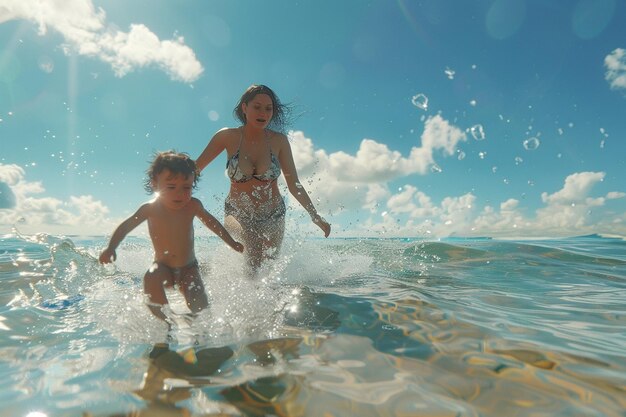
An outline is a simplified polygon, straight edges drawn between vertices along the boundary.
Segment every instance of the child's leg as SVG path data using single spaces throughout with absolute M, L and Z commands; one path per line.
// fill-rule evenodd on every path
M 144 277 L 144 293 L 148 296 L 149 300 L 148 307 L 155 316 L 165 321 L 167 317 L 165 315 L 162 310 L 162 307 L 168 303 L 164 288 L 173 284 L 173 279 L 171 270 L 166 266 L 154 263 L 146 273 Z
M 199 312 L 208 306 L 208 300 L 197 262 L 195 262 L 181 269 L 179 280 L 177 280 L 180 290 L 184 296 L 188 307 L 194 314 Z

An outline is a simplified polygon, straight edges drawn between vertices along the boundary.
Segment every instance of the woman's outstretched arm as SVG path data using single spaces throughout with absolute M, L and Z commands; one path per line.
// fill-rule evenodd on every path
M 319 215 L 306 190 L 299 180 L 290 145 L 286 136 L 281 135 L 281 139 L 280 151 L 278 156 L 282 171 L 286 181 L 289 191 L 309 214 L 312 220 L 324 233 L 325 237 L 328 237 L 331 231 L 331 225 Z
M 219 131 L 214 135 L 198 158 L 195 162 L 199 172 L 200 172 L 223 151 L 226 147 L 227 135 L 228 129 L 225 128 Z

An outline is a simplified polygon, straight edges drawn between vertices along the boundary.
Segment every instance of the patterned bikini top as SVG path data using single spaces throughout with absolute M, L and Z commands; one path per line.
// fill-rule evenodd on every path
M 231 181 L 238 183 L 244 183 L 254 179 L 265 182 L 271 182 L 276 180 L 281 174 L 281 170 L 279 162 L 275 155 L 270 151 L 270 165 L 264 173 L 260 174 L 253 174 L 249 175 L 242 172 L 239 166 L 239 160 L 240 150 L 243 139 L 243 130 L 241 130 L 241 136 L 239 146 L 236 152 L 228 159 L 226 164 L 227 174 Z

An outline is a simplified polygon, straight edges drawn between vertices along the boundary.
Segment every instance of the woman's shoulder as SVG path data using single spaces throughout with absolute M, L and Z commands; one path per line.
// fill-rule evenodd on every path
M 288 143 L 288 139 L 286 135 L 285 134 L 280 132 L 267 129 L 267 131 L 268 137 L 270 141 L 274 141 L 278 143 Z
M 240 135 L 240 128 L 238 127 L 234 128 L 230 127 L 224 127 L 215 133 L 214 137 L 219 137 L 226 138 Z
M 224 127 L 214 134 L 213 139 L 212 137 L 212 142 L 219 144 L 223 147 L 230 148 L 230 144 L 235 142 L 239 140 L 240 136 L 240 132 L 239 128 L 234 128 Z

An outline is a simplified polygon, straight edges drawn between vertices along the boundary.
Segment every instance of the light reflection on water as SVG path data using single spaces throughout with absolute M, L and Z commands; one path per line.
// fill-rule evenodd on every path
M 4 236 L 0 241 L 0 415 L 25 416 L 38 412 L 48 416 L 90 416 L 275 415 L 281 416 L 348 415 L 370 416 L 459 415 L 623 416 L 625 383 L 626 267 L 624 241 L 596 238 L 533 242 L 470 241 L 416 242 L 397 240 L 318 240 L 286 243 L 285 257 L 265 271 L 264 282 L 242 281 L 238 256 L 213 240 L 201 241 L 197 251 L 212 304 L 191 326 L 180 319 L 169 345 L 165 345 L 166 326 L 153 318 L 143 303 L 141 278 L 152 254 L 148 243 L 137 238 L 120 248 L 116 270 L 101 268 L 94 259 L 104 239 L 67 239 L 41 235 L 33 237 Z M 182 299 L 173 293 L 172 312 L 184 313 Z

